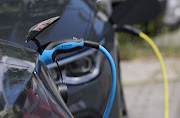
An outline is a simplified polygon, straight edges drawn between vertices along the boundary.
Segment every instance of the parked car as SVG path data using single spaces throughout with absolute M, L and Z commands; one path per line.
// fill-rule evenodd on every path
M 125 7 L 117 1 L 116 2 L 114 8 L 109 0 L 104 0 L 52 0 L 54 1 L 46 0 L 25 0 L 17 1 L 18 7 L 12 6 L 16 3 L 10 1 L 4 1 L 0 4 L 0 8 L 5 6 L 7 8 L 1 10 L 0 15 L 3 15 L 3 19 L 0 19 L 0 38 L 13 42 L 18 43 L 32 49 L 38 49 L 32 41 L 27 44 L 24 43 L 26 35 L 30 27 L 42 21 L 55 16 L 60 16 L 60 20 L 59 20 L 40 34 L 37 38 L 43 46 L 46 46 L 49 42 L 59 40 L 77 38 L 83 38 L 84 40 L 88 40 L 98 42 L 104 46 L 112 55 L 116 65 L 118 75 L 117 78 L 117 87 L 115 99 L 111 112 L 110 118 L 117 118 L 121 116 L 127 117 L 127 114 L 122 85 L 120 77 L 119 56 L 118 42 L 115 38 L 115 33 L 114 24 L 117 27 L 125 23 L 130 24 L 145 22 L 149 19 L 155 17 L 159 10 L 158 4 L 156 7 L 157 0 L 153 0 L 153 8 L 158 8 L 145 11 L 155 11 L 156 14 L 152 14 L 147 17 L 141 17 L 141 13 L 133 22 L 135 12 L 132 14 L 127 10 L 136 11 L 135 9 L 140 8 L 138 5 L 138 0 L 134 2 L 130 2 L 131 0 L 126 3 L 127 7 Z M 63 80 L 68 86 L 68 97 L 67 106 L 75 118 L 97 118 L 102 117 L 108 100 L 111 82 L 111 71 L 108 62 L 102 54 L 93 49 L 86 49 L 66 54 L 59 55 L 57 58 L 62 74 Z M 57 85 L 62 84 L 62 78 L 60 77 L 59 70 L 56 63 L 48 64 L 48 68 L 50 69 L 52 78 Z M 12 17 L 12 13 L 14 16 L 14 9 L 16 8 L 15 16 Z M 148 1 L 148 8 L 152 8 Z M 144 3 L 141 3 L 141 6 L 145 7 Z M 143 15 L 148 14 L 143 11 Z M 134 7 L 128 7 L 131 6 L 135 3 Z M 12 10 L 8 10 L 10 6 Z
M 0 38 L 23 45 L 29 48 L 33 49 L 37 48 L 33 42 L 26 44 L 24 43 L 27 32 L 29 28 L 38 23 L 42 21 L 50 18 L 56 16 L 60 16 L 60 20 L 56 23 L 48 28 L 37 37 L 41 44 L 44 45 L 51 41 L 58 40 L 66 39 L 75 37 L 98 42 L 104 45 L 111 53 L 115 60 L 117 68 L 118 66 L 118 59 L 119 55 L 118 50 L 118 43 L 114 39 L 114 31 L 111 24 L 107 22 L 108 18 L 108 11 L 100 11 L 105 8 L 101 6 L 105 4 L 110 5 L 105 2 L 99 3 L 96 7 L 96 2 L 92 1 L 74 0 L 61 0 L 47 1 L 43 0 L 39 1 L 29 0 L 25 0 L 21 1 L 17 1 L 16 4 L 19 4 L 19 8 L 16 12 L 17 15 L 11 18 L 11 12 L 4 11 L 6 15 L 1 22 L 1 30 L 5 34 L 1 34 Z M 60 66 L 62 70 L 63 80 L 68 86 L 68 100 L 67 105 L 70 110 L 75 117 L 80 118 L 86 118 L 90 117 L 93 118 L 97 118 L 102 117 L 108 100 L 111 82 L 111 73 L 108 62 L 102 54 L 93 49 L 85 49 L 73 53 L 60 55 L 57 59 Z M 120 79 L 118 75 L 117 82 L 118 80 L 117 91 L 113 108 L 111 112 L 111 118 L 119 117 L 120 112 L 126 114 L 125 106 Z M 61 82 L 60 75 L 56 63 L 53 63 L 47 66 L 51 71 L 52 78 L 58 86 Z M 5 1 L 1 5 L 5 4 L 11 6 L 10 1 Z M 10 21 L 6 24 L 2 22 Z M 7 31 L 5 33 L 5 27 Z

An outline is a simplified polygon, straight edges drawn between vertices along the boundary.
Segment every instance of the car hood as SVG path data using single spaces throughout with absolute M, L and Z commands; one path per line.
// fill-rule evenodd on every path
M 35 52 L 29 49 L 23 47 L 17 44 L 9 42 L 2 40 L 0 40 L 0 105 L 2 105 L 2 106 L 6 105 L 9 107 L 11 107 L 14 103 L 19 95 L 31 76 L 36 64 L 36 61 L 38 57 L 38 54 Z M 2 107 L 0 106 L 0 107 L 1 109 Z
M 33 1 L 36 3 L 31 4 L 33 8 L 29 9 L 28 4 L 29 3 L 23 3 L 24 7 L 24 8 L 19 11 L 24 11 L 25 12 L 19 13 L 21 15 L 16 15 L 13 17 L 12 13 L 5 13 L 7 12 L 0 13 L 0 17 L 2 17 L 0 24 L 1 28 L 0 29 L 0 38 L 9 41 L 17 43 L 25 46 L 32 49 L 36 49 L 37 48 L 35 44 L 31 41 L 25 44 L 24 42 L 28 31 L 31 27 L 38 23 L 53 17 L 60 16 L 60 19 L 55 23 L 49 27 L 39 35 L 36 37 L 40 42 L 43 45 L 48 43 L 51 41 L 63 40 L 67 39 L 71 39 L 74 37 L 79 38 L 83 38 L 87 40 L 91 37 L 90 41 L 91 40 L 93 40 L 97 38 L 92 38 L 92 32 L 93 34 L 92 28 L 94 15 L 94 11 L 88 1 L 80 0 L 60 0 L 61 2 L 62 3 L 58 2 L 59 0 L 48 1 L 46 0 L 42 1 L 38 1 L 38 5 L 34 0 L 27 0 L 29 1 Z M 54 9 L 53 12 L 48 13 L 46 12 L 50 10 L 48 9 Z M 9 2 L 5 2 L 7 5 L 7 3 L 11 4 Z M 54 6 L 56 3 L 57 7 Z

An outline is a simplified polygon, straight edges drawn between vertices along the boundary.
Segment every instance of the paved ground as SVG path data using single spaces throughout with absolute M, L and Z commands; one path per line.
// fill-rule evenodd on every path
M 166 47 L 173 46 L 180 46 L 180 28 L 178 28 L 178 29 L 172 32 L 157 36 L 154 38 L 155 42 L 158 46 L 162 46 Z
M 163 88 L 163 84 L 160 67 L 158 61 L 155 59 L 142 60 L 138 59 L 140 60 L 126 61 L 122 61 L 121 66 L 122 73 L 122 77 L 124 89 L 127 106 L 129 115 L 129 118 L 163 118 L 164 114 L 164 107 Z M 170 111 L 170 118 L 179 118 L 180 116 L 180 62 L 180 58 L 166 58 L 165 60 L 165 64 L 167 69 L 167 73 L 169 81 L 169 93 L 170 101 L 169 99 L 170 105 L 169 104 Z

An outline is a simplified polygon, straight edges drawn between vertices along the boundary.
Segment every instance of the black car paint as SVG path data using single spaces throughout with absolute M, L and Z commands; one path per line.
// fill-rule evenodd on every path
M 8 32 L 0 35 L 3 39 L 18 43 L 27 47 L 34 49 L 37 49 L 33 42 L 27 43 L 29 44 L 24 44 L 26 34 L 30 27 L 42 21 L 55 16 L 60 16 L 60 20 L 56 23 L 45 30 L 42 34 L 37 37 L 41 44 L 45 44 L 51 41 L 64 39 L 68 39 L 74 37 L 81 38 L 92 41 L 99 42 L 104 39 L 104 47 L 108 49 L 114 58 L 114 51 L 116 47 L 114 47 L 114 31 L 111 24 L 107 22 L 102 20 L 97 14 L 99 10 L 95 5 L 94 1 L 88 0 L 89 1 L 83 0 L 67 0 L 66 4 L 63 4 L 61 9 L 58 7 L 54 9 L 57 11 L 47 15 L 38 15 L 41 14 L 31 12 L 27 10 L 23 14 L 23 10 L 19 13 L 20 15 L 15 17 Z M 111 82 L 110 83 L 111 76 L 111 72 L 107 61 L 103 56 L 101 63 L 101 71 L 98 76 L 94 79 L 90 81 L 83 84 L 77 85 L 68 85 L 69 93 L 69 99 L 67 104 L 71 112 L 77 117 L 84 117 L 82 118 L 88 117 L 95 118 L 102 117 L 108 100 Z M 115 100 L 111 114 L 111 118 L 119 117 L 120 100 L 120 96 L 117 89 Z M 59 59 L 68 57 L 76 54 L 84 50 L 82 50 L 73 53 L 61 55 L 57 58 Z M 43 6 L 40 12 L 44 13 L 43 10 Z M 117 61 L 115 66 L 118 66 Z M 26 3 L 21 3 L 24 5 Z
M 38 56 L 37 52 L 35 52 L 20 45 L 6 41 L 2 40 L 0 40 L 0 68 L 1 66 L 0 74 L 1 78 L 0 81 L 1 85 L 0 104 L 0 117 L 12 117 L 16 118 L 23 117 L 38 117 L 42 118 L 47 117 L 52 117 L 56 118 L 60 117 L 65 118 L 73 118 L 73 117 L 64 102 L 60 94 L 58 94 L 56 86 L 53 81 L 46 83 L 50 86 L 54 86 L 54 88 L 48 89 L 47 85 L 43 81 L 46 77 L 50 81 L 52 81 L 48 70 L 46 66 L 41 63 L 43 62 L 37 62 L 38 58 Z M 54 97 L 50 90 L 54 90 L 52 91 L 57 95 L 55 96 Z M 38 68 L 37 72 L 33 69 Z M 40 64 L 36 65 L 36 62 Z

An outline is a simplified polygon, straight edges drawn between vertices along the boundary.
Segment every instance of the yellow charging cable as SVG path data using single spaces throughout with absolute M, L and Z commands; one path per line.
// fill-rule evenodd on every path
M 117 30 L 115 31 L 122 31 L 120 32 L 124 31 L 140 37 L 142 38 L 149 43 L 149 44 L 153 49 L 156 55 L 159 60 L 161 67 L 163 77 L 164 85 L 164 118 L 169 118 L 169 103 L 168 88 L 168 81 L 166 72 L 165 65 L 163 59 L 159 50 L 151 38 L 138 29 L 135 28 L 129 25 L 124 25 L 121 27 L 115 27 L 117 26 L 113 27 Z
M 141 33 L 140 31 L 139 36 L 149 43 L 149 44 L 153 49 L 156 54 L 156 55 L 159 60 L 161 66 L 162 72 L 164 83 L 164 118 L 169 118 L 169 104 L 168 89 L 168 81 L 165 67 L 164 62 L 159 50 L 155 44 L 150 37 L 145 34 L 142 32 Z

